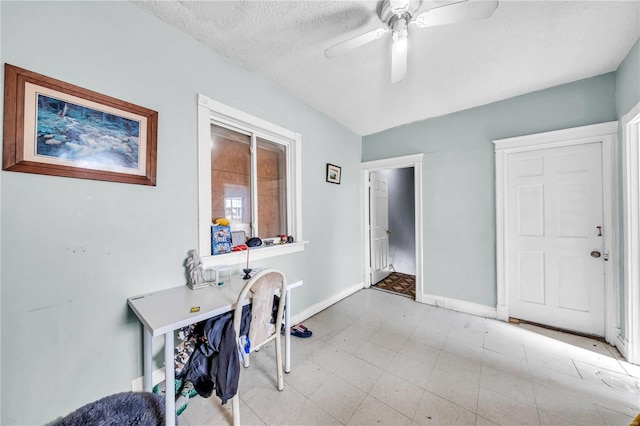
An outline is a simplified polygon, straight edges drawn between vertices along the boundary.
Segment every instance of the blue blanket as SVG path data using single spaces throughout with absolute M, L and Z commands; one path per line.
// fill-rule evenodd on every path
M 56 421 L 53 426 L 157 426 L 165 425 L 165 402 L 163 397 L 147 392 L 124 392 L 105 397 L 82 407 L 63 418 Z M 174 423 L 178 425 L 177 416 Z

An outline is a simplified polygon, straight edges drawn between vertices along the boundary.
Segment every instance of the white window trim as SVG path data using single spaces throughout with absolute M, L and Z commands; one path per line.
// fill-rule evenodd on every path
M 640 102 L 621 118 L 622 142 L 622 158 L 624 242 L 624 262 L 625 326 L 625 336 L 620 336 L 618 346 L 629 362 L 640 365 L 640 327 L 639 323 L 640 315 L 640 146 Z
M 287 157 L 287 198 L 289 202 L 287 208 L 287 226 L 297 242 L 282 245 L 266 246 L 251 249 L 249 254 L 250 260 L 258 260 L 303 251 L 306 243 L 302 236 L 301 181 L 301 135 L 249 114 L 213 100 L 204 95 L 198 94 L 198 195 L 199 199 L 198 214 L 198 249 L 205 268 L 214 266 L 239 264 L 246 262 L 247 252 L 234 252 L 215 256 L 211 255 L 211 176 L 211 123 L 215 122 L 232 127 L 253 129 L 255 136 L 285 144 L 290 153 Z
M 512 153 L 531 151 L 541 149 L 598 142 L 602 142 L 603 180 L 603 217 L 605 229 L 611 229 L 604 236 L 604 248 L 609 251 L 610 260 L 604 263 L 605 273 L 605 340 L 615 346 L 620 331 L 619 324 L 620 313 L 619 300 L 618 206 L 617 139 L 617 121 L 592 125 L 493 141 L 495 150 L 496 184 L 496 234 L 497 290 L 497 318 L 505 321 L 509 319 L 508 298 L 508 286 L 506 280 L 507 258 L 510 252 L 507 242 L 506 223 L 506 214 L 507 156 Z

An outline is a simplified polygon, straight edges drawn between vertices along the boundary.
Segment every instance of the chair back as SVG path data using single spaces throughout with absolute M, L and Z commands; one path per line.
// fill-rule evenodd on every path
M 275 268 L 267 268 L 257 273 L 246 283 L 238 297 L 234 314 L 234 328 L 237 342 L 239 335 L 242 315 L 243 301 L 250 295 L 252 300 L 251 315 L 251 321 L 249 329 L 249 339 L 251 343 L 251 352 L 276 337 L 280 332 L 280 326 L 283 316 L 285 304 L 287 283 L 284 274 Z M 273 310 L 274 296 L 279 292 L 280 299 L 277 308 L 277 314 L 275 324 L 271 323 Z

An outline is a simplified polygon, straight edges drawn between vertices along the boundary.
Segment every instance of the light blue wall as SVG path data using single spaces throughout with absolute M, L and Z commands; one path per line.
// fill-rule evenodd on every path
M 128 2 L 1 2 L 1 61 L 159 111 L 157 187 L 152 187 L 8 172 L 1 172 L 1 274 L 2 424 L 43 424 L 108 394 L 131 389 L 131 380 L 141 375 L 142 334 L 140 324 L 125 304 L 128 296 L 185 284 L 183 263 L 189 249 L 197 248 L 197 160 L 196 97 L 199 93 L 302 134 L 303 237 L 311 242 L 304 251 L 269 263 L 304 279 L 306 284 L 295 292 L 294 314 L 362 282 L 361 223 L 361 196 L 359 168 L 362 138 L 292 98 L 267 81 L 243 69 Z M 325 183 L 325 166 L 328 162 L 342 166 L 342 185 Z M 157 365 L 163 363 L 160 340 L 155 339 Z
M 366 161 L 420 153 L 424 153 L 423 197 L 424 249 L 424 293 L 468 301 L 492 307 L 496 306 L 496 285 L 495 166 L 492 140 L 616 120 L 614 97 L 615 89 L 615 73 L 603 75 L 540 91 L 479 107 L 398 127 L 363 138 L 362 160 Z
M 620 119 L 633 107 L 640 101 L 640 39 L 638 39 L 619 67 L 616 73 L 616 81 L 615 102 L 618 119 Z

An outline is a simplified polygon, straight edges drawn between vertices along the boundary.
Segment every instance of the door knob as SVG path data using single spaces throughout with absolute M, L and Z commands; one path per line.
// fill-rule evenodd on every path
M 596 258 L 597 258 L 601 257 L 601 253 L 598 251 L 593 251 L 590 253 L 591 257 Z

